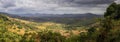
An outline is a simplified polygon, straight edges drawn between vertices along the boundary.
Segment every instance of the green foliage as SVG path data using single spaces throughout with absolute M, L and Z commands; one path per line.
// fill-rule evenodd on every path
M 118 37 L 119 34 L 117 34 L 111 33 L 111 30 L 113 30 L 116 28 L 117 29 L 115 25 L 115 22 L 117 18 L 117 22 L 120 18 L 119 15 L 120 17 L 120 8 L 119 4 L 114 3 L 112 4 L 107 8 L 107 12 L 105 13 L 104 18 L 101 22 L 101 24 L 102 28 L 100 29 L 102 29 L 101 32 L 101 33 L 98 37 L 97 42 L 102 42 L 100 41 L 107 42 L 115 42 L 120 40 L 116 39 L 114 38 L 119 38 L 119 35 Z M 117 31 L 116 33 L 118 33 Z M 120 25 L 120 24 L 119 23 L 119 25 Z M 117 27 L 118 27 L 118 26 L 117 25 Z M 119 30 L 119 29 L 118 28 L 118 30 Z M 115 30 L 115 31 L 116 31 L 117 30 Z M 112 32 L 113 32 L 114 31 L 112 31 Z
M 104 13 L 104 17 L 108 17 L 114 19 L 119 19 L 120 17 L 119 18 L 120 14 L 120 4 L 112 3 L 107 9 L 105 15 Z
M 38 34 L 40 38 L 41 41 L 39 42 L 63 42 L 65 39 L 61 34 L 48 31 L 49 32 L 42 32 L 44 33 L 41 32 Z
M 114 18 L 115 19 L 120 19 L 120 4 L 118 4 L 117 7 L 116 13 L 114 14 L 116 14 Z
M 8 32 L 4 32 L 6 33 L 0 33 L 0 41 L 7 42 L 19 42 L 19 41 L 21 38 L 21 36 L 14 33 Z
M 8 21 L 8 18 L 4 15 L 0 14 L 0 20 L 7 21 Z
M 105 15 L 104 13 L 104 17 L 111 16 L 115 14 L 116 13 L 117 5 L 116 3 L 112 3 L 107 9 Z
M 23 37 L 22 35 L 22 40 L 21 38 L 20 42 L 35 42 L 36 36 L 35 35 L 37 34 L 31 33 L 25 33 Z

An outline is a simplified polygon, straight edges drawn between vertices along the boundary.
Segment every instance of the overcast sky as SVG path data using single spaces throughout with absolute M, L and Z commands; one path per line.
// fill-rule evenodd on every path
M 33 14 L 38 13 L 53 14 L 65 14 L 76 13 L 74 14 L 79 13 L 81 14 L 86 13 L 90 13 L 99 14 L 103 14 L 104 13 L 107 6 L 113 2 L 115 2 L 120 3 L 120 0 L 0 0 L 0 12 L 5 12 L 15 14 L 29 14 L 29 13 Z

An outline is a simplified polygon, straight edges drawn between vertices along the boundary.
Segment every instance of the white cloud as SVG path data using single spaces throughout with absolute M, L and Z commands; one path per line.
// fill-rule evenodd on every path
M 119 4 L 120 4 L 120 0 L 116 0 L 115 2 Z

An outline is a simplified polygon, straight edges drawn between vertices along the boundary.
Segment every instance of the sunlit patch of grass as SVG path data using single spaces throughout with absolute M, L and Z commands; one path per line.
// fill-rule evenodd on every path
M 20 35 L 24 35 L 25 33 L 25 29 L 24 28 L 20 29 L 14 26 L 15 27 L 9 28 L 8 27 L 8 31 L 16 33 Z

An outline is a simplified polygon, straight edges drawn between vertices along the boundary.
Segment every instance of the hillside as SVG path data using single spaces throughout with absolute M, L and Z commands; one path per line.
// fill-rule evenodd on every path
M 35 29 L 35 27 L 29 25 L 15 20 L 15 19 L 9 17 L 2 14 L 0 14 L 0 18 L 2 18 L 0 20 L 1 24 L 0 22 L 1 26 L 1 27 L 5 27 L 8 31 L 15 32 L 19 33 L 17 34 L 21 33 L 21 35 L 24 35 L 25 31 L 28 31 L 32 29 L 33 31 Z M 17 32 L 18 31 L 20 32 Z M 34 28 L 34 29 L 33 29 L 33 28 Z
M 31 41 L 29 40 L 33 39 L 32 37 L 36 38 L 35 39 L 40 39 L 38 40 L 34 40 L 35 42 L 40 41 L 41 38 L 43 37 L 44 38 L 45 36 L 41 36 L 43 35 L 45 35 L 49 34 L 48 38 L 49 37 L 51 36 L 49 35 L 53 35 L 54 36 L 50 38 L 53 39 L 55 37 L 59 37 L 57 36 L 63 37 L 63 40 L 65 40 L 65 38 L 68 38 L 74 35 L 80 35 L 78 34 L 82 32 L 86 32 L 86 31 L 85 27 L 83 30 L 82 27 L 73 27 L 77 29 L 73 30 L 71 29 L 70 31 L 67 26 L 66 28 L 67 25 L 58 23 L 50 22 L 46 22 L 40 23 L 32 22 L 28 21 L 15 18 L 12 18 L 3 14 L 0 14 L 0 26 L 1 30 L 0 28 L 1 33 L 0 31 L 1 34 L 0 35 L 4 35 L 4 37 L 1 36 L 0 42 L 1 41 L 6 42 L 10 41 L 11 42 L 16 41 L 14 42 L 28 41 L 26 40 Z M 39 36 L 40 38 L 37 38 L 38 34 L 39 35 L 42 35 L 40 36 Z M 25 38 L 30 38 L 28 39 L 23 39 Z M 9 39 L 12 38 L 14 39 Z M 44 41 L 44 39 L 42 40 Z M 79 29 L 80 28 L 82 29 Z M 27 35 L 29 36 L 26 36 Z M 37 36 L 34 36 L 35 35 Z M 10 37 L 7 37 L 8 36 Z

